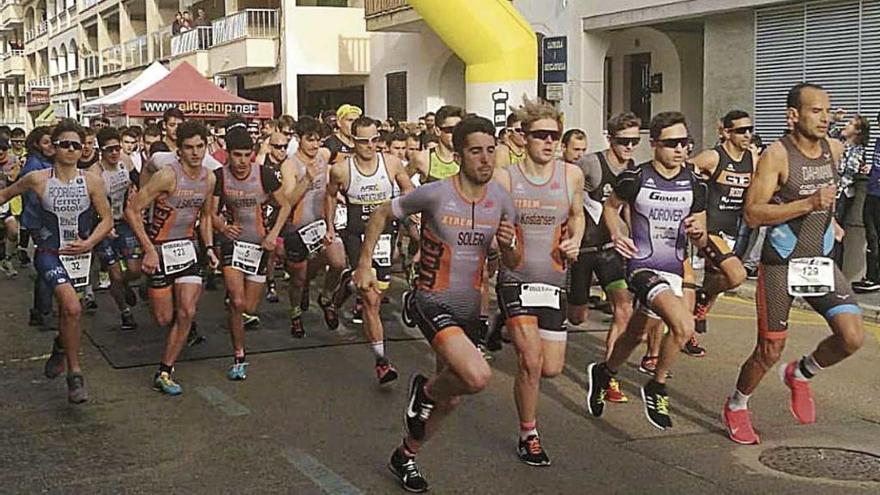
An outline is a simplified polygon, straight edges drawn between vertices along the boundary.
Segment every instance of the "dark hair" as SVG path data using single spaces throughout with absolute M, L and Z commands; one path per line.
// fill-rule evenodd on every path
M 427 117 L 436 117 L 436 114 L 434 112 L 430 112 L 430 111 L 426 113 L 423 118 L 427 119 Z
M 802 102 L 801 99 L 802 93 L 804 89 L 814 89 L 824 91 L 824 88 L 819 85 L 807 82 L 803 82 L 792 87 L 787 94 L 786 104 L 787 108 L 800 110 Z
M 623 112 L 613 116 L 607 121 L 606 128 L 608 135 L 613 138 L 619 132 L 634 127 L 641 128 L 642 122 L 640 118 L 633 112 Z
M 352 123 L 351 130 L 352 135 L 356 135 L 359 128 L 365 127 L 376 126 L 375 120 L 367 116 L 361 115 Z
M 226 148 L 230 153 L 234 150 L 252 150 L 254 146 L 254 143 L 248 132 L 244 129 L 236 128 L 226 134 L 225 138 L 226 142 Z
M 1 127 L 0 125 L 0 135 L 7 136 L 7 137 L 11 136 L 11 129 L 10 127 L 6 125 L 2 125 Z
M 60 135 L 66 132 L 74 132 L 79 136 L 80 140 L 84 141 L 86 135 L 83 128 L 75 119 L 65 118 L 58 124 L 55 127 L 52 131 L 50 136 L 53 143 L 59 139 Z
M 516 111 L 509 113 L 506 119 L 506 126 L 508 127 L 512 127 L 514 123 L 519 122 L 521 121 L 518 117 Z
M 224 127 L 227 133 L 233 129 L 240 128 L 246 130 L 248 129 L 248 122 L 242 115 L 233 113 L 228 116 L 224 123 Z
M 320 132 L 319 136 L 323 139 L 328 137 L 334 133 L 334 127 L 326 123 L 322 122 L 320 126 Z
M 94 128 L 90 127 L 82 127 L 83 135 L 84 135 L 83 139 L 88 136 L 97 136 L 96 131 Z
M 133 136 L 139 138 L 143 133 L 143 129 L 141 126 L 137 125 L 132 125 L 127 128 L 127 132 L 124 132 L 123 131 L 124 136 L 128 132 L 131 132 Z
M 145 127 L 143 133 L 144 136 L 152 136 L 161 137 L 162 133 L 158 125 L 154 124 L 150 124 Z
M 503 140 L 506 136 L 510 131 L 511 130 L 507 127 L 502 127 L 498 129 L 497 138 L 499 140 Z
M 586 140 L 587 137 L 584 131 L 580 129 L 570 129 L 563 134 L 562 138 L 562 142 L 563 146 L 567 146 L 572 139 L 579 139 Z
M 422 144 L 421 139 L 419 135 L 415 133 L 407 133 L 405 137 L 406 137 L 407 140 L 413 140 L 417 143 L 418 143 L 420 151 L 422 148 Z
M 858 134 L 857 143 L 862 146 L 866 146 L 869 144 L 870 136 L 870 124 L 869 119 L 861 115 L 856 115 L 854 119 L 856 122 Z
M 97 135 L 97 139 L 99 147 L 103 148 L 107 142 L 112 140 L 121 141 L 121 133 L 114 127 L 110 126 L 104 128 L 100 130 Z
M 458 117 L 463 119 L 465 117 L 463 109 L 459 107 L 450 105 L 444 105 L 438 109 L 435 118 L 435 123 L 440 126 L 447 118 L 452 117 Z
M 748 113 L 742 110 L 730 110 L 722 119 L 722 125 L 724 129 L 732 129 L 734 121 L 751 117 Z
M 686 117 L 683 113 L 675 111 L 671 111 L 667 112 L 661 112 L 653 117 L 650 123 L 650 136 L 653 141 L 659 139 L 663 129 L 679 124 L 682 124 L 687 127 Z
M 24 130 L 24 129 L 18 127 L 11 129 L 11 137 L 15 138 L 20 137 L 24 137 L 26 134 Z
M 109 118 L 102 116 L 100 116 L 94 119 L 95 122 L 101 122 L 107 125 L 108 127 L 110 124 L 110 122 Z
M 291 116 L 286 114 L 279 117 L 277 121 L 279 130 L 282 127 L 287 127 L 293 129 L 296 124 L 296 120 Z
M 465 142 L 468 136 L 475 133 L 484 133 L 494 138 L 495 134 L 495 128 L 493 123 L 487 119 L 482 117 L 469 117 L 462 120 L 453 130 L 453 147 L 455 151 L 461 155 L 464 151 Z
M 313 117 L 309 116 L 303 116 L 294 124 L 294 131 L 301 139 L 311 135 L 321 137 L 322 135 L 321 123 Z
M 161 152 L 170 152 L 170 148 L 168 146 L 165 142 L 160 140 L 152 143 L 148 151 L 150 157 L 156 153 Z
M 758 148 L 759 152 L 763 152 L 765 146 L 762 138 L 759 133 L 755 133 L 752 138 L 752 142 L 755 147 Z
M 124 137 L 128 137 L 132 138 L 136 140 L 140 137 L 140 132 L 139 134 L 138 130 L 133 127 L 130 127 L 126 129 L 120 134 Z M 99 142 L 100 140 L 100 135 L 99 137 Z
M 176 142 L 177 146 L 181 148 L 183 147 L 183 142 L 187 139 L 198 136 L 202 137 L 202 138 L 207 145 L 208 140 L 207 136 L 208 136 L 207 130 L 204 124 L 199 121 L 192 120 L 183 122 L 177 129 Z
M 172 117 L 176 118 L 182 121 L 186 120 L 183 112 L 177 107 L 173 107 L 166 110 L 163 114 L 162 118 L 163 122 L 167 122 Z
M 26 147 L 29 154 L 36 154 L 42 157 L 42 151 L 39 145 L 39 143 L 43 136 L 50 136 L 50 141 L 52 133 L 51 128 L 47 126 L 38 126 L 31 131 L 27 136 L 26 141 Z
M 384 137 L 385 141 L 388 145 L 395 141 L 406 141 L 407 136 L 402 130 L 398 129 L 391 132 L 386 133 Z

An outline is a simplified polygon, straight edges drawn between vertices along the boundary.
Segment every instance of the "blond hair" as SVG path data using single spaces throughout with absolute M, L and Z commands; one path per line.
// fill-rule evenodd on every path
M 547 119 L 552 119 L 558 123 L 560 130 L 563 128 L 563 113 L 550 103 L 540 98 L 530 99 L 525 95 L 523 98 L 523 105 L 514 110 L 516 117 L 521 123 L 524 131 L 528 132 L 532 124 L 538 120 Z

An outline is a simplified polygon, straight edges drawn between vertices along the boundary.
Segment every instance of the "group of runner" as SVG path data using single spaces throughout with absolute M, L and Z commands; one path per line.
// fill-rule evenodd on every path
M 809 379 L 855 352 L 864 340 L 860 312 L 848 283 L 829 256 L 843 232 L 834 217 L 835 181 L 842 147 L 828 136 L 830 97 L 819 85 L 801 84 L 791 89 L 786 103 L 790 132 L 758 156 L 753 147 L 754 126 L 748 113 L 736 109 L 723 117 L 720 144 L 689 159 L 692 136 L 683 113 L 664 111 L 645 123 L 632 113 L 616 114 L 607 123 L 608 149 L 587 154 L 587 135 L 579 129 L 564 130 L 562 114 L 549 102 L 526 99 L 509 117 L 500 140 L 493 122 L 450 105 L 433 114 L 431 149 L 422 149 L 422 138 L 396 131 L 381 136 L 377 123 L 352 104 L 338 108 L 335 133 L 327 137 L 319 121 L 310 117 L 282 123 L 256 142 L 244 119 L 230 119 L 223 130 L 225 164 L 211 158 L 207 127 L 174 111 L 164 117 L 164 137 L 139 168 L 124 150 L 126 136 L 110 126 L 97 131 L 98 157 L 86 170 L 78 169 L 88 138 L 80 125 L 65 119 L 46 136 L 45 168 L 11 178 L 0 192 L 0 205 L 26 192 L 24 210 L 34 216 L 26 227 L 35 240 L 36 300 L 44 308 L 46 288 L 59 304 L 59 332 L 44 371 L 53 378 L 67 371 L 69 401 L 80 404 L 89 398 L 78 359 L 81 303 L 76 291 L 89 284 L 93 251 L 107 273 L 123 330 L 137 327 L 131 309 L 138 301 L 133 285 L 146 276 L 149 305 L 156 324 L 169 328 L 165 349 L 152 383 L 156 390 L 172 396 L 184 392 L 174 377 L 176 361 L 195 330 L 195 314 L 203 289 L 203 273 L 222 270 L 234 360 L 226 373 L 231 381 L 248 378 L 244 315 L 256 315 L 277 261 L 289 275 L 290 337 L 302 338 L 311 282 L 323 278 L 317 301 L 328 329 L 338 328 L 342 306 L 354 294 L 352 323 L 363 325 L 380 385 L 395 381 L 400 373 L 388 357 L 380 311 L 402 235 L 413 267 L 401 302 L 404 324 L 419 328 L 437 355 L 437 373 L 411 377 L 405 412 L 405 436 L 388 463 L 406 491 L 421 492 L 429 489 L 415 458 L 465 396 L 481 392 L 491 380 L 490 353 L 499 348 L 502 334 L 515 348 L 518 366 L 513 393 L 519 418 L 517 455 L 532 467 L 552 464 L 537 426 L 541 379 L 557 377 L 564 368 L 568 327 L 585 322 L 594 276 L 613 314 L 602 361 L 586 364 L 586 413 L 601 418 L 607 402 L 628 402 L 615 377 L 637 347 L 648 341 L 639 369 L 652 377 L 640 389 L 645 416 L 658 429 L 672 428 L 671 402 L 666 384 L 678 354 L 705 355 L 693 334 L 705 331 L 707 313 L 720 294 L 741 284 L 747 275 L 741 261 L 750 228 L 770 226 L 758 275 L 758 341 L 721 411 L 730 439 L 743 444 L 758 443 L 747 402 L 765 374 L 781 358 L 793 297 L 801 296 L 830 323 L 832 333 L 809 355 L 780 367 L 794 417 L 803 424 L 816 421 Z M 646 127 L 653 156 L 642 164 L 633 159 Z M 706 273 L 699 285 L 693 263 L 701 257 Z M 0 162 L 7 146 L 0 135 Z M 489 305 L 494 288 L 498 311 Z

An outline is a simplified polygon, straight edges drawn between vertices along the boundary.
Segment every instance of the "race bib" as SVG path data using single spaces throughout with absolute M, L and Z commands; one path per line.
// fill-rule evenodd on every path
M 531 283 L 520 285 L 520 300 L 523 307 L 545 307 L 560 310 L 560 288 L 551 285 L 539 283 Z
M 320 219 L 298 229 L 298 232 L 309 253 L 312 254 L 316 252 L 322 247 L 324 238 L 327 231 L 325 219 Z
M 89 285 L 91 261 L 92 253 L 85 253 L 78 255 L 59 255 L 59 258 L 67 273 L 71 283 L 76 288 Z
M 392 234 L 381 234 L 373 251 L 373 261 L 380 267 L 391 267 L 392 245 Z
M 347 227 L 347 206 L 344 204 L 337 204 L 335 218 L 334 222 L 334 226 L 336 230 L 345 230 Z
M 195 247 L 193 241 L 186 239 L 167 242 L 161 245 L 164 274 L 171 275 L 183 271 L 197 263 L 197 259 Z
M 796 258 L 789 261 L 788 280 L 788 291 L 790 296 L 811 297 L 823 296 L 835 290 L 834 269 L 833 259 L 824 257 L 815 257 L 811 258 Z
M 257 275 L 259 270 L 263 254 L 263 250 L 260 245 L 241 241 L 235 241 L 233 250 L 232 267 L 249 275 Z

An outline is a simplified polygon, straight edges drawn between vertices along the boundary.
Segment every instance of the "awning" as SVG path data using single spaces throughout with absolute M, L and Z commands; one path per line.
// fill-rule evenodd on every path
M 121 104 L 133 96 L 152 86 L 167 76 L 171 72 L 161 63 L 156 60 L 137 77 L 125 85 L 115 91 L 97 99 L 86 102 L 83 108 L 83 113 L 89 115 L 98 115 L 105 112 L 114 113 L 121 113 Z
M 188 63 L 183 62 L 164 78 L 152 86 L 129 98 L 122 105 L 123 113 L 131 117 L 160 117 L 169 108 L 178 108 L 188 117 L 214 119 L 224 119 L 231 113 L 237 113 L 247 118 L 272 118 L 274 114 L 274 105 L 270 102 L 257 102 L 238 97 L 219 87 L 204 77 Z
M 34 119 L 35 125 L 39 126 L 52 125 L 55 123 L 56 119 L 55 109 L 54 105 L 50 104 Z

